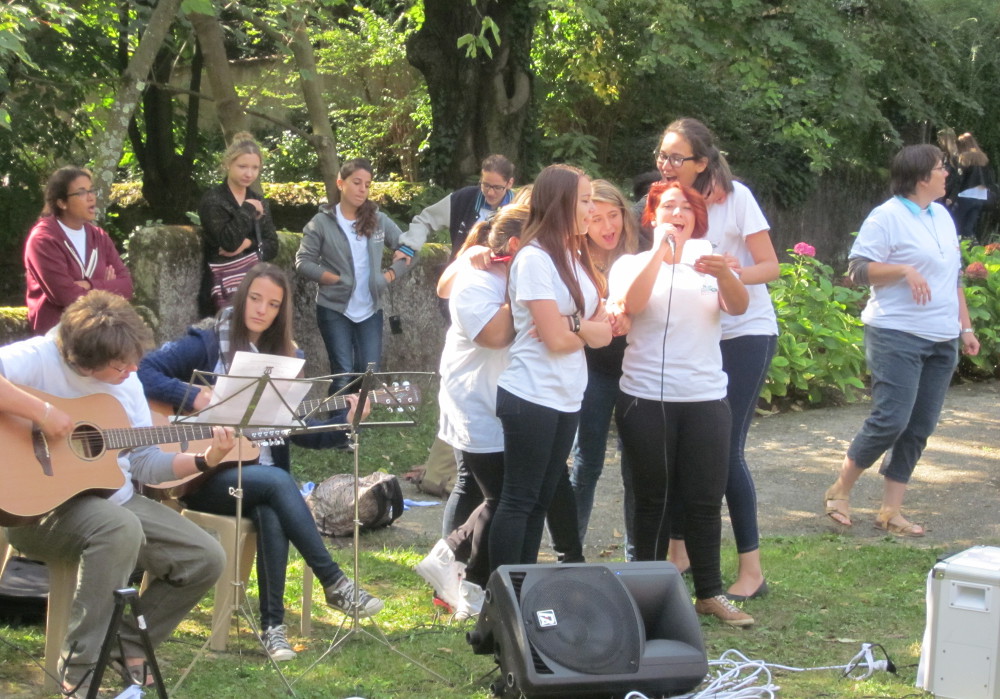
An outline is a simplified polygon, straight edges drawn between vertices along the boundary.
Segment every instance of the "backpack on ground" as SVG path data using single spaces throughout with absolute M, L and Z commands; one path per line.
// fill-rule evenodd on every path
M 328 536 L 346 536 L 353 533 L 354 513 L 354 478 L 352 474 L 337 474 L 320 483 L 306 498 L 320 532 Z M 387 526 L 400 517 L 404 511 L 402 491 L 396 476 L 377 471 L 358 480 L 358 513 L 362 532 Z

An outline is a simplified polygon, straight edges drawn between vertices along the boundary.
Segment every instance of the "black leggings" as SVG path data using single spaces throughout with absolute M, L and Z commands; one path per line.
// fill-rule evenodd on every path
M 663 560 L 667 552 L 670 530 L 667 494 L 684 502 L 686 541 L 697 598 L 704 599 L 723 593 L 720 564 L 721 506 L 727 483 L 729 442 L 731 418 L 729 406 L 725 399 L 697 402 L 659 402 L 621 394 L 616 404 L 615 417 L 626 457 L 623 461 L 631 471 L 635 502 L 632 531 L 634 535 L 636 560 Z

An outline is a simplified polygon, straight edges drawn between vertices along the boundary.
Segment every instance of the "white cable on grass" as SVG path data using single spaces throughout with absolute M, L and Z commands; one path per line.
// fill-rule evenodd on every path
M 844 676 L 856 680 L 866 679 L 877 671 L 889 671 L 889 660 L 874 660 L 873 644 L 863 643 L 861 649 L 847 664 L 804 668 L 777 664 L 749 658 L 739 651 L 732 649 L 725 651 L 717 660 L 709 661 L 710 673 L 706 679 L 708 683 L 695 692 L 674 697 L 676 699 L 775 699 L 781 686 L 773 683 L 771 670 L 794 672 L 840 670 Z M 625 699 L 651 699 L 641 692 L 633 691 L 627 694 Z

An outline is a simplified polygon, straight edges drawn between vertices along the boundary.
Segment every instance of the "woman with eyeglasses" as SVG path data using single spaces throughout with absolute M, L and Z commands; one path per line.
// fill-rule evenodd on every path
M 630 535 L 634 541 L 636 560 L 662 560 L 678 516 L 674 511 L 680 502 L 689 548 L 698 614 L 711 615 L 732 626 L 749 626 L 755 619 L 733 605 L 724 594 L 720 566 L 721 506 L 727 480 L 730 421 L 720 343 L 723 316 L 743 314 L 748 306 L 748 292 L 722 254 L 704 254 L 701 244 L 708 226 L 706 204 L 698 192 L 675 181 L 651 186 L 642 223 L 656 225 L 652 250 L 618 258 L 609 278 L 612 299 L 621 299 L 632 321 L 624 356 L 615 416 L 623 447 L 623 470 L 633 491 Z
M 871 294 L 861 317 L 865 325 L 865 354 L 871 377 L 872 411 L 851 442 L 835 482 L 824 494 L 825 515 L 842 528 L 853 526 L 849 498 L 855 483 L 867 469 L 881 459 L 879 471 L 884 478 L 882 501 L 873 526 L 899 537 L 923 537 L 926 529 L 902 516 L 901 509 L 909 480 L 936 424 L 961 351 L 973 357 L 981 348 L 971 323 L 962 283 L 962 258 L 955 224 L 945 208 L 936 202 L 945 195 L 947 172 L 942 151 L 931 144 L 904 147 L 890 164 L 890 188 L 893 196 L 871 212 L 861 226 L 850 253 L 848 273 L 853 283 L 871 285 Z
M 663 180 L 691 187 L 704 197 L 708 206 L 708 238 L 715 253 L 723 255 L 749 292 L 749 307 L 743 315 L 723 314 L 721 344 L 723 368 L 728 378 L 727 395 L 732 415 L 726 500 L 736 540 L 739 564 L 737 577 L 726 593 L 731 601 L 741 601 L 762 596 L 768 591 L 760 560 L 756 491 L 744 453 L 746 438 L 760 393 L 776 348 L 778 331 L 775 314 L 766 284 L 779 276 L 780 268 L 769 234 L 769 224 L 750 190 L 734 179 L 725 158 L 716 144 L 714 134 L 701 122 L 692 118 L 681 118 L 671 123 L 664 132 L 655 159 Z M 682 570 L 690 566 L 683 538 L 682 502 L 671 509 L 675 514 L 669 558 Z
M 28 235 L 24 252 L 27 288 L 26 297 L 29 326 L 34 334 L 42 335 L 58 323 L 64 309 L 75 300 L 92 289 L 104 289 L 130 300 L 134 291 L 131 276 L 107 232 L 93 224 L 97 215 L 97 203 L 91 173 L 80 167 L 66 166 L 53 173 L 46 185 L 44 196 L 45 203 L 40 217 Z

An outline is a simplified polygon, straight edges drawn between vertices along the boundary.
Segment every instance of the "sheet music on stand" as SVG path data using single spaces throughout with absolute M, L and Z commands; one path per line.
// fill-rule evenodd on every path
M 298 407 L 316 381 L 298 378 L 305 364 L 305 359 L 240 351 L 235 354 L 228 373 L 217 377 L 209 405 L 202 410 L 177 420 L 221 425 L 270 427 L 305 427 L 304 418 L 296 413 Z M 268 381 L 262 382 L 261 377 L 267 377 Z

